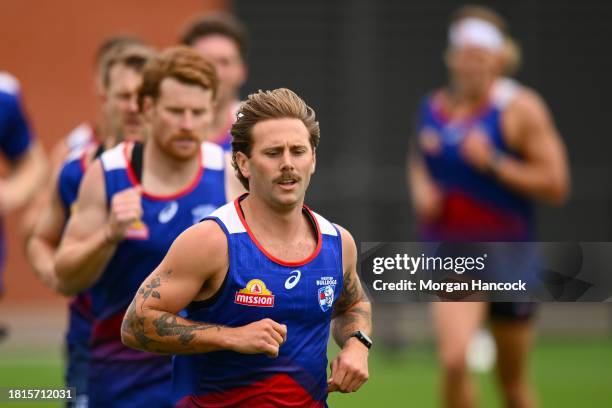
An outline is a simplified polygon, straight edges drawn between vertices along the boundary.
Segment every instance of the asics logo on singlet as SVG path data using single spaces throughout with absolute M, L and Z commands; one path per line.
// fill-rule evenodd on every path
M 158 221 L 163 224 L 168 223 L 176 214 L 178 210 L 178 203 L 175 201 L 173 201 L 170 203 L 160 211 L 158 217 Z
M 285 282 L 285 288 L 289 290 L 295 287 L 299 281 L 301 277 L 301 271 L 297 270 L 293 270 L 290 274 L 290 276 Z

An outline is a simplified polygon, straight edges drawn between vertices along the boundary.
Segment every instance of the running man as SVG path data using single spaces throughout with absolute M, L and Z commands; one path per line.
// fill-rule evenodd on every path
M 126 133 L 125 129 L 131 129 L 130 134 L 140 134 L 141 139 L 145 129 L 136 130 L 133 112 L 138 112 L 137 101 L 138 90 L 142 83 L 142 70 L 145 64 L 153 55 L 153 51 L 144 45 L 119 43 L 107 50 L 101 66 L 101 75 L 104 79 L 104 122 L 114 123 L 114 130 L 103 134 L 95 140 L 71 152 L 59 172 L 59 176 L 53 190 L 49 205 L 40 216 L 27 247 L 28 258 L 36 274 L 46 286 L 61 293 L 62 289 L 57 280 L 54 267 L 54 257 L 67 221 L 70 216 L 84 174 L 88 166 L 105 151 L 117 145 Z M 72 405 L 76 407 L 87 407 L 87 392 L 89 357 L 89 344 L 93 319 L 91 312 L 91 299 L 89 293 L 83 292 L 72 298 L 69 304 L 69 314 L 66 338 L 67 361 L 65 374 L 66 386 L 76 388 L 76 402 Z M 142 127 L 142 119 L 138 116 L 136 118 Z
M 106 152 L 90 166 L 82 182 L 75 211 L 69 221 L 57 254 L 55 266 L 59 285 L 65 293 L 78 293 L 89 288 L 95 321 L 91 338 L 91 355 L 89 377 L 89 399 L 91 407 L 166 407 L 170 405 L 171 387 L 170 383 L 171 361 L 169 357 L 131 350 L 121 345 L 120 326 L 124 312 L 141 282 L 163 258 L 173 240 L 184 230 L 226 202 L 224 159 L 222 148 L 203 141 L 212 119 L 217 86 L 217 80 L 213 66 L 193 50 L 185 47 L 174 47 L 154 58 L 145 66 L 142 85 L 138 94 L 139 107 L 150 129 L 146 144 L 125 142 Z
M 564 146 L 545 103 L 536 92 L 504 76 L 517 66 L 519 60 L 518 49 L 507 33 L 505 22 L 498 14 L 484 7 L 467 6 L 459 10 L 451 21 L 446 61 L 450 78 L 449 86 L 428 96 L 422 105 L 417 126 L 417 139 L 409 163 L 409 177 L 413 202 L 421 228 L 421 238 L 428 241 L 530 241 L 534 239 L 534 202 L 539 201 L 551 204 L 560 204 L 566 199 L 569 188 L 568 166 Z M 451 303 L 437 302 L 432 306 L 443 373 L 443 401 L 447 407 L 474 407 L 476 402 L 466 367 L 466 350 L 471 339 L 489 313 L 492 320 L 492 329 L 498 348 L 498 373 L 506 407 L 533 407 L 536 403 L 527 381 L 527 359 L 533 338 L 532 318 L 534 303 Z
M 108 55 L 120 47 L 129 46 L 145 46 L 144 42 L 138 38 L 127 36 L 114 36 L 104 41 L 99 47 L 96 53 L 94 85 L 96 92 L 101 104 L 100 116 L 95 124 L 88 122 L 80 123 L 64 137 L 53 146 L 50 155 L 50 163 L 52 178 L 44 187 L 37 192 L 36 196 L 27 209 L 20 224 L 21 230 L 26 246 L 42 213 L 49 205 L 55 190 L 57 176 L 69 153 L 79 150 L 91 145 L 98 145 L 105 140 L 107 134 L 114 134 L 121 138 L 123 133 L 139 135 L 141 123 L 138 119 L 138 111 L 131 108 L 132 104 L 121 101 L 122 95 L 109 93 Z M 112 118 L 117 115 L 117 119 Z
M 173 372 L 174 399 L 179 407 L 325 407 L 328 391 L 352 392 L 358 390 L 368 378 L 367 360 L 370 346 L 371 309 L 356 272 L 356 246 L 350 234 L 304 206 L 305 194 L 315 167 L 315 152 L 320 137 L 314 111 L 289 89 L 278 89 L 250 95 L 242 105 L 232 131 L 233 160 L 240 179 L 249 192 L 211 215 L 179 236 L 162 262 L 142 285 L 125 316 L 122 328 L 122 340 L 131 347 L 166 354 L 176 354 Z M 330 325 L 334 338 L 342 349 L 331 365 L 331 377 L 326 379 L 327 347 Z
M 211 127 L 211 137 L 209 141 L 219 144 L 227 151 L 231 151 L 231 137 L 230 130 L 235 118 L 240 102 L 239 92 L 247 77 L 248 69 L 246 63 L 248 48 L 248 34 L 245 26 L 235 16 L 225 13 L 213 13 L 196 19 L 187 26 L 180 38 L 180 43 L 193 48 L 215 65 L 219 81 L 219 93 L 214 122 Z
M 180 39 L 181 44 L 192 47 L 202 55 L 214 64 L 219 80 L 219 94 L 215 108 L 214 122 L 211 126 L 209 141 L 220 145 L 226 153 L 225 158 L 227 167 L 231 169 L 231 138 L 230 129 L 235 120 L 240 101 L 239 92 L 247 77 L 248 69 L 246 63 L 248 48 L 248 33 L 246 27 L 233 15 L 221 12 L 206 15 L 195 20 L 186 28 Z M 245 192 L 237 177 L 228 177 L 226 187 L 228 197 L 233 200 Z
M 47 164 L 47 160 L 41 147 L 35 139 L 23 109 L 20 93 L 20 85 L 17 79 L 5 72 L 0 72 L 0 151 L 7 160 L 10 170 L 7 176 L 0 178 L 0 215 L 6 215 L 25 205 L 35 193 L 44 180 Z M 5 254 L 4 237 L 0 218 L 0 298 L 3 293 L 3 274 Z M 0 325 L 0 340 L 7 335 L 7 329 Z

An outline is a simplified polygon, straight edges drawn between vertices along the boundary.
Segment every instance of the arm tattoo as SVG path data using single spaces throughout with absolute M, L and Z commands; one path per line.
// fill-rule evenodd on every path
M 370 303 L 364 302 L 355 305 L 350 309 L 345 312 L 334 317 L 332 324 L 332 335 L 339 346 L 343 347 L 345 343 L 356 330 L 363 330 L 368 333 L 371 331 L 371 314 Z
M 155 312 L 155 318 L 145 316 L 144 302 L 150 297 L 161 299 L 161 295 L 156 289 L 169 279 L 173 270 L 170 269 L 164 272 L 158 273 L 139 289 L 135 298 L 129 307 L 122 325 L 123 340 L 143 350 L 160 353 L 170 353 L 182 351 L 196 351 L 190 342 L 196 337 L 196 333 L 214 328 L 220 329 L 221 325 L 191 322 L 186 319 L 181 319 L 177 315 L 166 312 Z M 172 344 L 172 342 L 165 341 L 161 338 L 177 336 L 179 344 Z M 146 329 L 151 326 L 154 328 L 154 333 Z
M 160 293 L 155 289 L 161 286 L 162 278 L 165 283 L 168 280 L 172 272 L 172 269 L 168 269 L 166 272 L 159 273 L 146 284 L 145 287 L 141 287 L 137 292 L 143 297 L 143 302 L 141 305 L 141 309 L 147 299 L 151 296 L 158 299 L 161 299 Z
M 195 331 L 203 331 L 214 328 L 220 329 L 220 325 L 208 324 L 185 324 L 178 322 L 176 315 L 169 313 L 164 313 L 157 317 L 152 323 L 158 336 L 163 337 L 174 336 L 178 336 L 181 344 L 185 346 L 189 345 L 191 341 L 195 338 Z
M 359 280 L 355 273 L 349 273 L 344 276 L 343 290 L 341 294 L 334 305 L 334 316 L 341 314 L 348 310 L 356 304 L 363 301 L 367 301 L 367 298 L 364 293 Z
M 155 341 L 146 335 L 144 324 L 145 318 L 137 314 L 136 309 L 136 303 L 134 299 L 130 305 L 123 321 L 121 330 L 125 337 L 135 339 L 141 347 L 147 349 L 151 343 Z
M 342 347 L 351 334 L 357 330 L 364 330 L 369 332 L 371 328 L 371 308 L 368 300 L 364 292 L 356 273 L 349 273 L 344 276 L 343 291 L 334 306 L 332 328 L 332 334 L 337 343 Z

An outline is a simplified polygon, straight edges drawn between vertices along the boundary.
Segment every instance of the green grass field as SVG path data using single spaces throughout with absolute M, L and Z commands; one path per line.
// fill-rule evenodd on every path
M 532 358 L 532 376 L 541 406 L 558 408 L 569 407 L 612 407 L 612 339 L 539 339 Z M 333 394 L 328 401 L 332 408 L 362 407 L 390 408 L 417 407 L 438 407 L 437 367 L 433 346 L 419 345 L 398 354 L 386 354 L 379 349 L 372 352 L 370 363 L 370 380 L 359 392 L 352 394 Z M 0 387 L 13 386 L 35 386 L 58 387 L 62 385 L 62 361 L 59 353 L 43 352 L 24 352 L 7 355 L 0 350 Z M 480 386 L 481 407 L 501 407 L 497 394 L 494 378 L 490 375 L 479 375 L 476 380 Z M 0 407 L 37 408 L 60 406 L 60 403 L 18 403 L 10 404 L 0 402 Z M 336 349 L 330 349 L 331 356 L 335 353 Z

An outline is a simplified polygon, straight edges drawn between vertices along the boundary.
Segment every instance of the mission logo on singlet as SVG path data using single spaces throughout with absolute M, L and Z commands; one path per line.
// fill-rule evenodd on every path
M 240 305 L 260 307 L 274 307 L 274 295 L 267 288 L 265 283 L 259 279 L 253 279 L 247 283 L 246 287 L 236 292 L 235 297 L 235 303 Z

